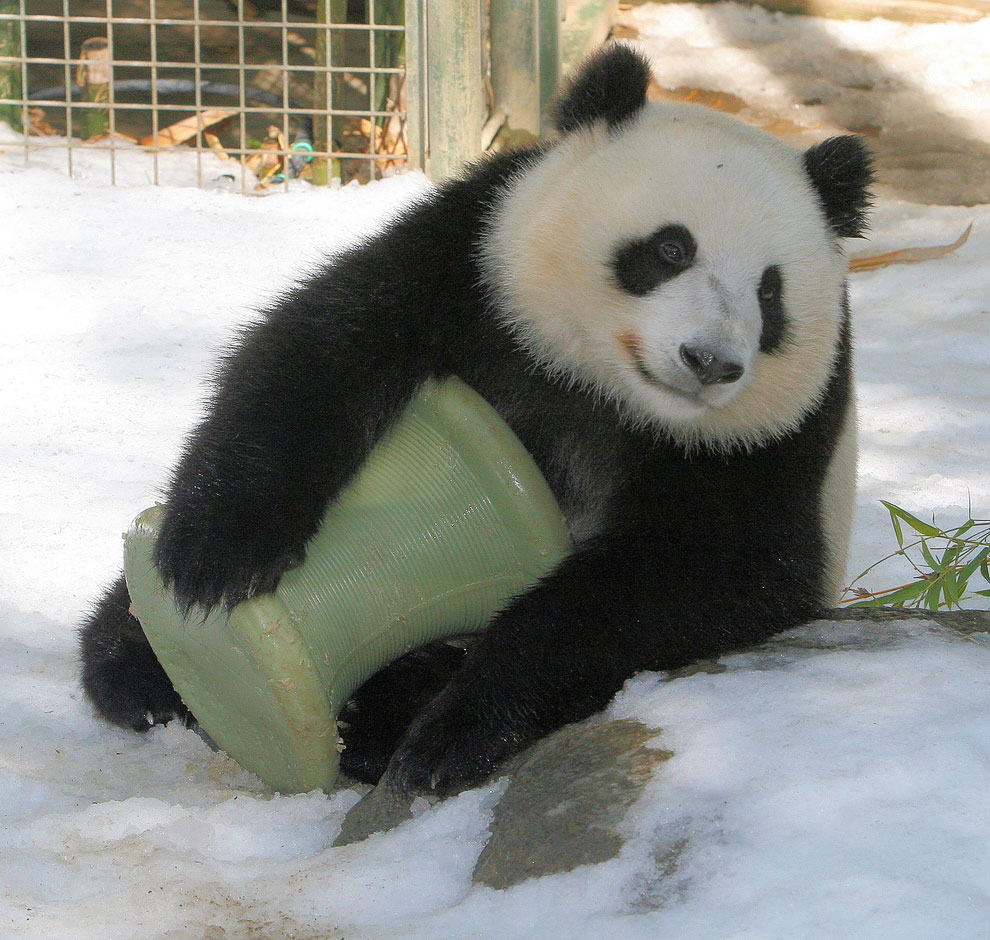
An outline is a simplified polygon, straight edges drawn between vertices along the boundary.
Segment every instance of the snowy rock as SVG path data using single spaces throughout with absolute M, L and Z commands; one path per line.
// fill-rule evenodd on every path
M 619 828 L 630 806 L 639 798 L 654 772 L 673 752 L 656 747 L 659 731 L 634 720 L 622 719 L 615 721 L 570 725 L 532 747 L 510 778 L 509 786 L 492 813 L 491 835 L 474 869 L 473 881 L 494 888 L 506 888 L 532 876 L 570 871 L 580 865 L 601 863 L 617 856 L 625 841 Z
M 625 817 L 663 762 L 674 755 L 663 747 L 662 731 L 631 717 L 604 721 L 599 717 L 569 726 L 539 742 L 501 769 L 509 783 L 492 811 L 489 838 L 475 865 L 472 882 L 492 888 L 506 888 L 534 877 L 571 871 L 581 865 L 596 864 L 618 857 L 626 841 Z M 831 619 L 815 622 L 787 632 L 732 661 L 745 660 L 744 668 L 768 671 L 791 669 L 795 659 L 841 651 L 881 651 L 923 634 L 990 634 L 990 611 L 901 611 L 893 608 L 860 608 L 836 611 Z M 393 828 L 416 815 L 413 798 L 395 793 L 385 781 L 348 812 L 335 845 L 346 845 Z M 664 681 L 673 682 L 703 673 L 711 675 L 737 671 L 718 662 L 703 662 L 669 675 Z M 676 855 L 676 839 L 670 847 Z
M 570 871 L 580 865 L 602 862 L 617 856 L 624 842 L 618 829 L 629 807 L 638 799 L 657 766 L 673 754 L 657 746 L 659 730 L 629 718 L 609 721 L 594 720 L 573 724 L 540 741 L 502 768 L 509 784 L 494 809 L 488 841 L 474 869 L 473 882 L 502 889 L 533 876 Z M 414 798 L 393 791 L 385 780 L 348 813 L 334 845 L 346 845 L 393 828 L 413 816 Z
M 947 611 L 909 610 L 885 607 L 883 608 L 851 608 L 835 611 L 831 618 L 835 621 L 857 621 L 887 624 L 908 620 L 919 621 L 933 621 L 939 625 L 963 634 L 990 633 L 990 612 L 982 610 L 953 610 Z

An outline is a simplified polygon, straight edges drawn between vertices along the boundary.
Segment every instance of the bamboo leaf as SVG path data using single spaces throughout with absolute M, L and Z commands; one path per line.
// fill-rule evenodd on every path
M 942 581 L 943 591 L 947 607 L 959 607 L 960 594 L 958 586 L 956 582 L 954 571 L 948 571 L 945 575 Z
M 962 545 L 949 545 L 943 552 L 939 560 L 939 567 L 943 570 L 954 566 L 957 558 L 963 549 Z
M 904 602 L 916 600 L 928 589 L 928 582 L 924 580 L 918 580 L 895 591 L 885 595 L 881 598 L 881 603 L 896 606 L 903 606 Z
M 975 520 L 970 519 L 954 531 L 952 534 L 946 537 L 952 539 L 959 539 L 975 525 Z
M 933 571 L 941 573 L 941 566 L 929 549 L 927 543 L 923 540 L 921 544 L 921 550 L 926 562 Z
M 959 572 L 959 578 L 961 582 L 968 582 L 976 570 L 982 566 L 986 566 L 987 560 L 990 555 L 990 546 L 987 546 L 975 555 Z
M 940 529 L 933 518 L 931 525 L 895 504 L 882 500 L 891 520 L 891 524 L 899 548 L 873 564 L 849 584 L 843 603 L 852 606 L 869 607 L 887 604 L 897 607 L 960 608 L 965 600 L 975 595 L 990 597 L 990 589 L 971 591 L 969 585 L 978 570 L 986 584 L 990 586 L 990 520 L 977 520 L 971 517 L 954 528 Z M 869 573 L 897 556 L 902 557 L 915 571 L 917 580 L 894 587 L 869 591 L 857 587 Z
M 883 598 L 872 598 L 870 599 L 862 600 L 847 604 L 849 608 L 853 608 L 876 607 L 887 606 L 887 601 Z
M 914 600 L 926 588 L 927 582 L 923 580 L 919 580 L 893 590 L 877 592 L 869 597 L 849 604 L 850 607 L 897 606 L 903 606 L 906 601 Z
M 940 581 L 936 580 L 928 589 L 925 593 L 924 602 L 925 609 L 938 610 L 940 606 L 939 597 L 942 585 Z
M 887 508 L 890 516 L 891 524 L 894 530 L 895 536 L 899 547 L 903 548 L 904 543 L 903 534 L 899 519 L 894 512 L 891 504 L 882 501 Z
M 906 523 L 917 532 L 922 535 L 932 537 L 937 537 L 941 535 L 940 530 L 933 525 L 924 522 L 900 507 L 886 501 L 881 500 L 893 517 L 895 515 Z

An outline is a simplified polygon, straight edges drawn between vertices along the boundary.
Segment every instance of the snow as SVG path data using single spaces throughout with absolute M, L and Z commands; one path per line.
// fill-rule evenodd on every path
M 419 801 L 416 818 L 393 831 L 345 848 L 330 848 L 346 811 L 360 795 L 338 792 L 275 796 L 193 732 L 175 726 L 154 729 L 145 738 L 101 725 L 79 693 L 74 628 L 101 586 L 119 569 L 120 536 L 134 514 L 158 497 L 183 435 L 198 415 L 204 376 L 217 352 L 254 309 L 329 252 L 381 225 L 430 184 L 416 173 L 360 187 L 315 193 L 302 185 L 258 200 L 189 186 L 150 187 L 138 154 L 121 175 L 124 186 L 106 186 L 103 156 L 76 151 L 77 178 L 64 175 L 64 154 L 35 154 L 25 169 L 20 151 L 0 153 L 0 268 L 6 273 L 0 346 L 0 937 L 213 940 L 239 938 L 985 938 L 990 921 L 990 642 L 918 622 L 870 631 L 839 624 L 806 628 L 764 650 L 724 658 L 725 671 L 667 681 L 658 675 L 637 676 L 609 708 L 607 717 L 634 717 L 658 729 L 657 745 L 673 751 L 624 823 L 628 843 L 613 861 L 530 881 L 502 892 L 470 885 L 503 782 L 439 803 Z M 946 523 L 990 514 L 990 207 L 925 206 L 887 198 L 880 200 L 870 252 L 953 241 L 971 221 L 970 242 L 946 259 L 852 275 L 862 433 L 858 506 L 850 576 L 889 550 L 893 542 L 879 498 Z M 835 45 L 876 51 L 929 92 L 985 141 L 990 85 L 984 51 L 989 25 L 827 24 Z M 824 23 L 729 7 L 638 7 L 638 15 L 670 26 L 668 46 L 709 44 L 714 79 L 752 101 L 773 82 L 756 74 L 755 37 L 733 52 L 724 22 L 753 22 L 764 44 L 812 61 Z M 931 37 L 949 37 L 953 56 L 933 56 Z M 720 63 L 743 63 L 731 86 Z
M 741 4 L 722 3 L 712 7 L 679 3 L 641 5 L 629 17 L 637 25 L 644 48 L 653 52 L 657 80 L 667 87 L 696 87 L 737 93 L 753 107 L 776 112 L 788 111 L 803 125 L 838 122 L 847 128 L 884 128 L 919 116 L 919 103 L 966 128 L 974 139 L 990 142 L 990 131 L 985 116 L 990 106 L 990 91 L 985 64 L 976 61 L 990 43 L 990 17 L 974 23 L 908 24 L 878 18 L 867 22 L 791 16 Z

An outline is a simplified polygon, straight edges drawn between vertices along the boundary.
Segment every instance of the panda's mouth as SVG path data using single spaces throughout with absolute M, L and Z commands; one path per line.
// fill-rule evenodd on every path
M 618 340 L 627 353 L 634 367 L 641 378 L 652 386 L 686 401 L 698 406 L 703 406 L 707 404 L 697 393 L 689 392 L 665 382 L 653 373 L 647 365 L 641 351 L 639 338 L 633 331 L 626 331 L 618 336 Z
M 662 390 L 667 393 L 672 394 L 698 405 L 705 404 L 697 394 L 686 392 L 671 385 L 661 380 L 651 372 L 642 360 L 637 358 L 633 360 L 637 371 L 644 380 L 651 385 Z

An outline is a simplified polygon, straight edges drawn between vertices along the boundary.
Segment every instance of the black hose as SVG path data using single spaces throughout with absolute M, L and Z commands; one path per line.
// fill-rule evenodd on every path
M 159 78 L 154 83 L 158 94 L 166 95 L 195 93 L 196 82 L 189 79 L 167 79 Z M 201 92 L 239 99 L 241 94 L 240 86 L 236 84 L 204 80 L 199 83 Z M 247 85 L 244 90 L 244 97 L 250 100 L 277 107 L 283 107 L 283 97 L 275 92 Z M 124 79 L 113 81 L 114 92 L 151 91 L 153 84 L 150 79 Z M 62 101 L 66 100 L 66 86 L 62 85 L 35 91 L 29 94 L 29 100 L 40 99 Z M 73 101 L 80 99 L 84 91 L 80 86 L 71 85 L 71 97 Z

